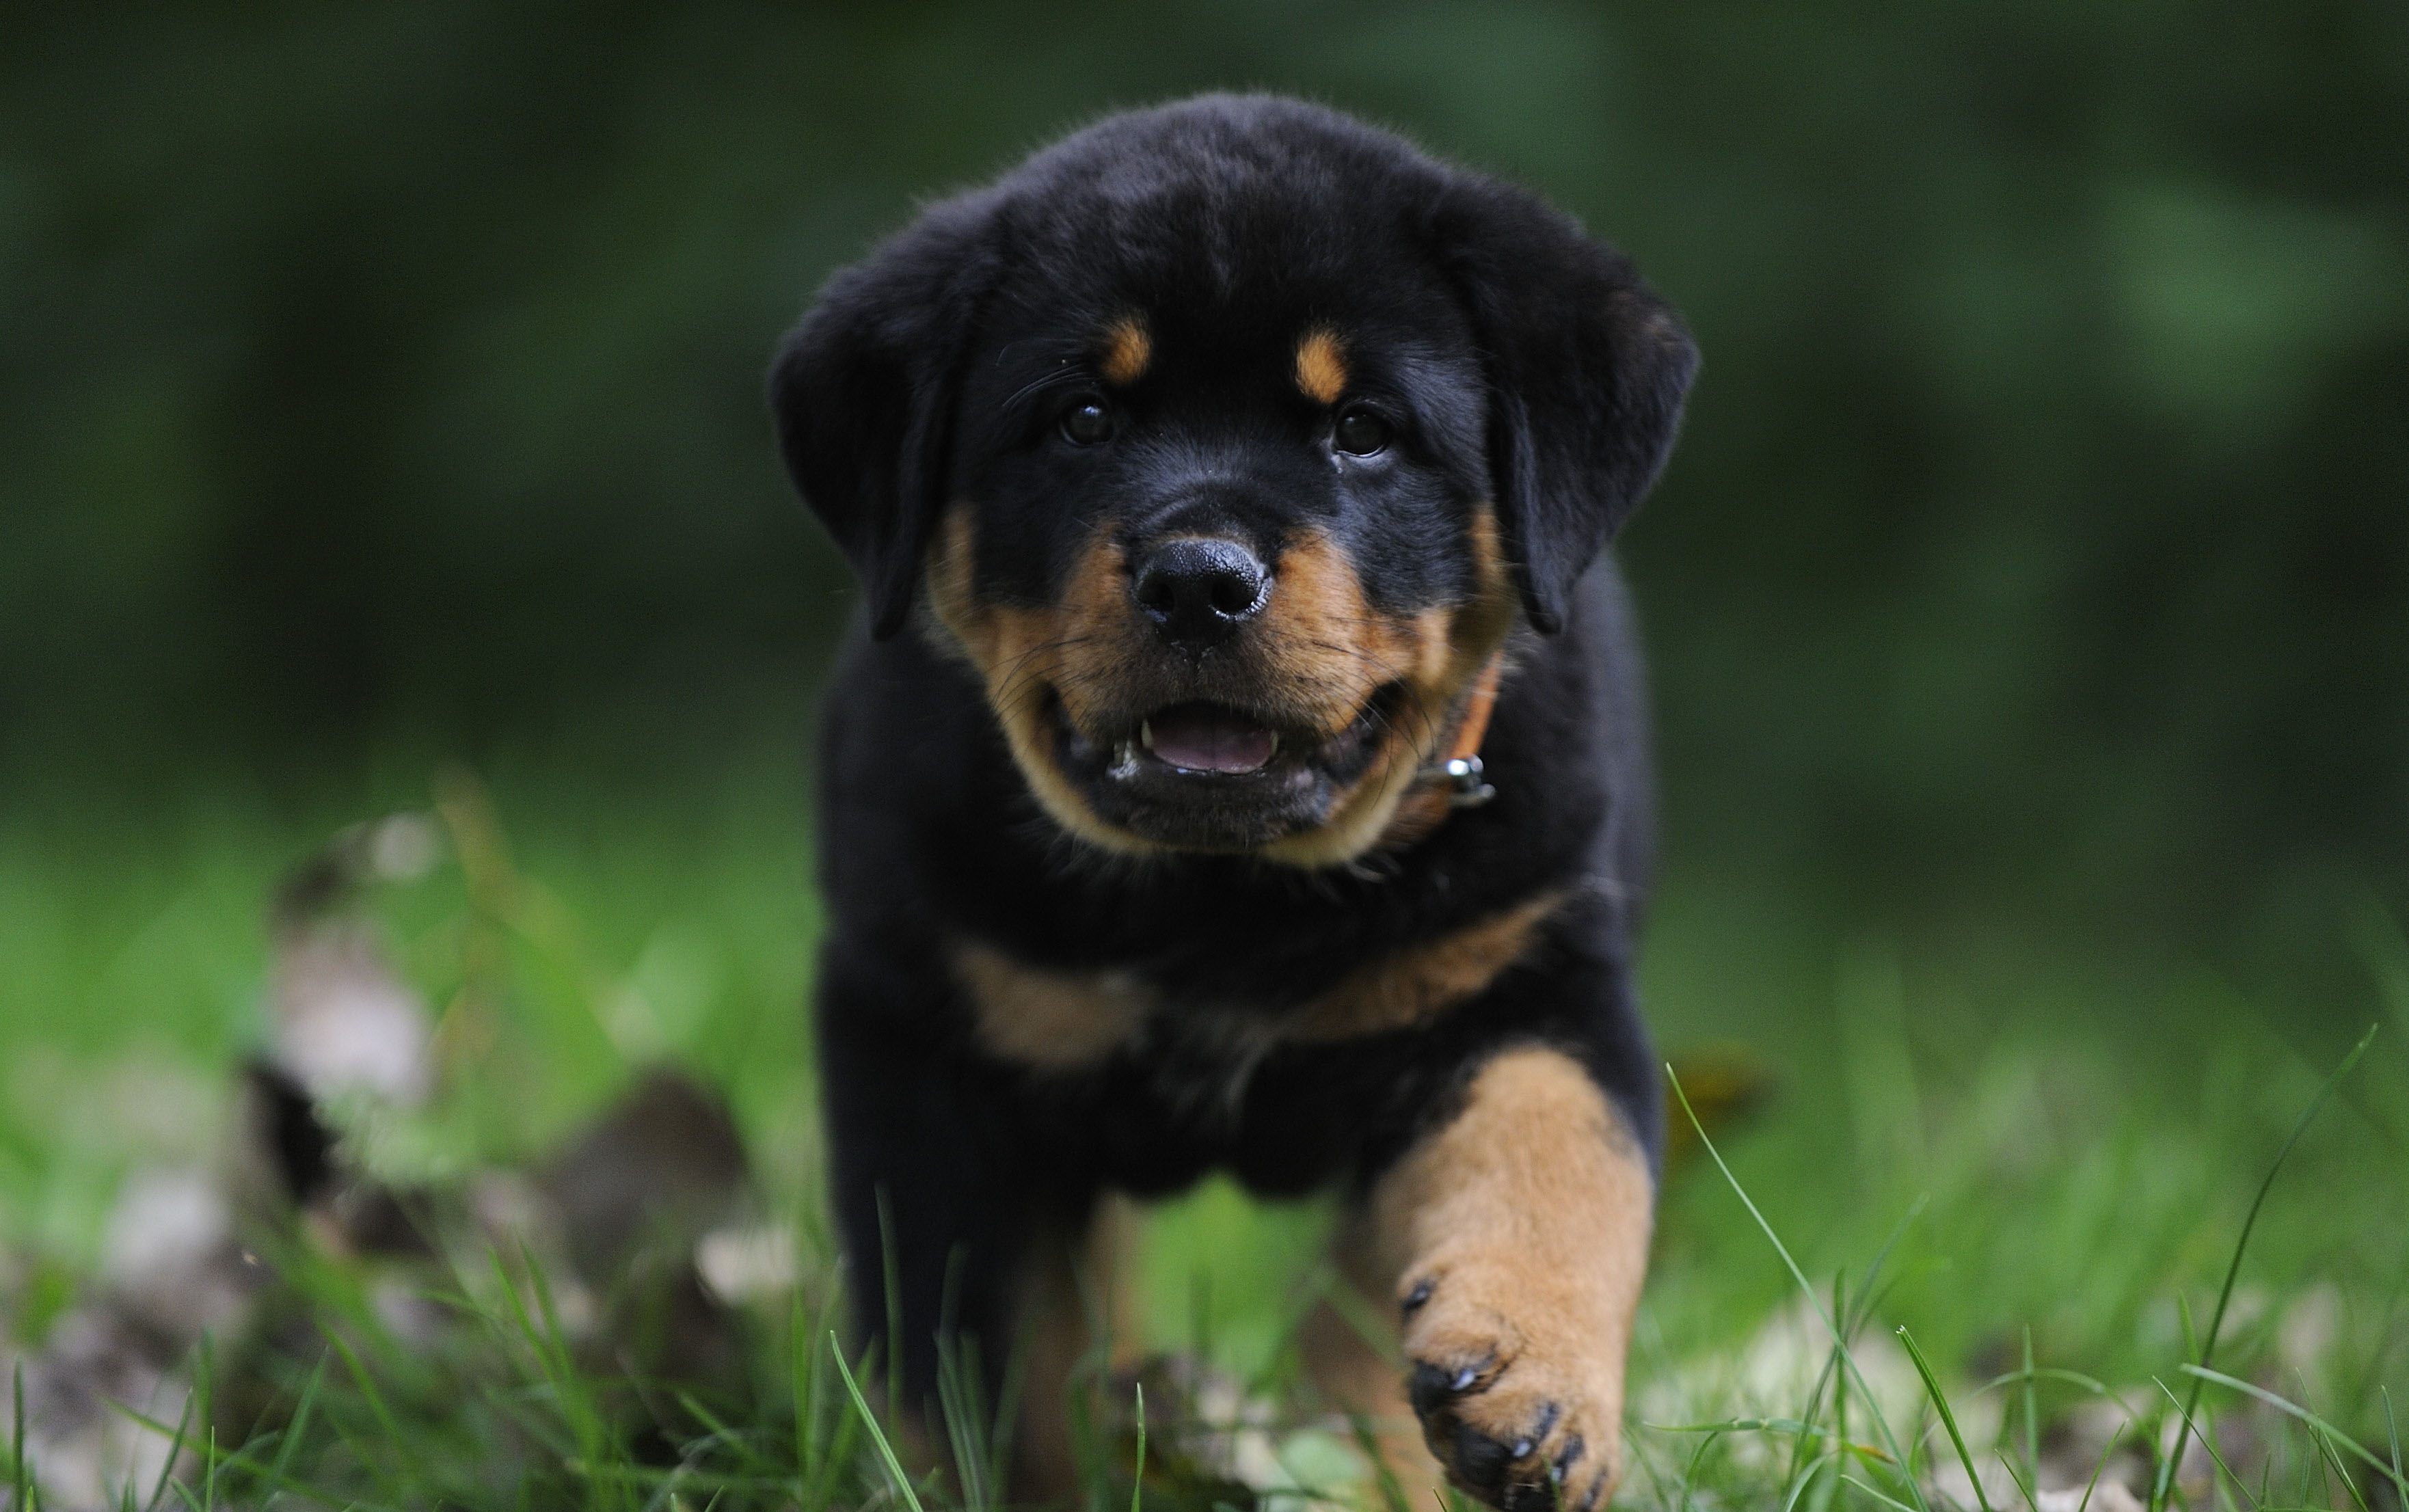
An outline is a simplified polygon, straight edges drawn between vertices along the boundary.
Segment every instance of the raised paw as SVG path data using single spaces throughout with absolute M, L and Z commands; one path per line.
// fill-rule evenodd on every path
M 1523 1287 L 1522 1298 L 1504 1296 L 1514 1277 L 1456 1274 L 1417 1278 L 1404 1295 L 1405 1348 L 1411 1368 L 1406 1389 L 1429 1447 L 1454 1484 L 1502 1512 L 1594 1512 L 1610 1491 L 1619 1465 L 1622 1348 L 1578 1308 L 1563 1309 L 1552 1287 Z

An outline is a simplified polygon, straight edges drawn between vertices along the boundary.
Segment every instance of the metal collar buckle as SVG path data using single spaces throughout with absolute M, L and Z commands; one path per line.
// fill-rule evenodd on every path
M 1459 809 L 1479 807 L 1492 800 L 1496 795 L 1495 787 L 1484 781 L 1484 765 L 1478 754 L 1449 759 L 1435 773 L 1450 785 L 1449 801 L 1450 808 Z

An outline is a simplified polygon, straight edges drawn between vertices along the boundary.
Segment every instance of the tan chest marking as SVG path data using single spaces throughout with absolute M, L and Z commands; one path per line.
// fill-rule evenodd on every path
M 1046 1071 L 1070 1072 L 1100 1064 L 1134 1033 L 1154 1003 L 1152 993 L 1132 977 L 1121 972 L 1061 972 L 1024 965 L 989 946 L 964 942 L 954 948 L 953 962 L 957 977 L 971 997 L 979 1042 L 996 1057 Z
M 1529 951 L 1540 928 L 1565 899 L 1551 891 L 1453 933 L 1400 951 L 1359 968 L 1293 1013 L 1266 1021 L 1274 1030 L 1271 1044 L 1325 1044 L 1425 1025 L 1480 994 Z M 1128 972 L 1064 972 L 1026 965 L 989 946 L 964 941 L 952 949 L 953 972 L 970 998 L 978 1040 L 989 1054 L 1045 1072 L 1065 1073 L 1092 1068 L 1130 1043 L 1161 1001 L 1157 994 Z
M 1292 1023 L 1286 1037 L 1297 1043 L 1323 1044 L 1422 1026 L 1483 992 L 1529 951 L 1540 928 L 1564 900 L 1564 894 L 1551 890 L 1510 910 L 1441 938 L 1406 949 L 1355 970 L 1312 1001 Z

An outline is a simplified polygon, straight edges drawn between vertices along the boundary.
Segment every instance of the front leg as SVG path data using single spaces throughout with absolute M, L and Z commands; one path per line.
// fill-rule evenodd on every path
M 987 1065 L 960 1052 L 950 985 L 924 960 L 871 952 L 841 934 L 825 948 L 819 989 L 819 1071 L 830 1155 L 830 1194 L 854 1306 L 857 1341 L 881 1340 L 876 1358 L 883 1363 L 890 1347 L 901 1367 L 900 1395 L 914 1409 L 932 1410 L 938 1395 L 941 1332 L 976 1342 L 993 1403 L 1014 1345 L 1025 1258 L 1052 1231 L 1085 1224 L 1086 1195 L 1064 1191 L 1046 1162 L 1033 1158 L 1009 1087 Z M 883 1341 L 891 1320 L 900 1337 Z
M 1526 1045 L 1499 1052 L 1476 1072 L 1460 1114 L 1408 1150 L 1375 1187 L 1367 1217 L 1402 1313 L 1408 1396 L 1430 1448 L 1455 1484 L 1507 1512 L 1555 1505 L 1585 1511 L 1603 1503 L 1618 1476 L 1625 1355 L 1645 1270 L 1654 1194 L 1649 1160 L 1630 1128 L 1581 1065 L 1560 1050 Z
M 1079 1464 L 1070 1432 L 1072 1390 L 1099 1343 L 1131 1336 L 1118 1286 L 1130 1260 L 1132 1215 L 1122 1202 L 1101 1196 L 1093 1172 L 1033 1130 L 1027 1075 L 967 1046 L 968 1010 L 948 980 L 929 969 L 934 951 L 898 963 L 838 939 L 825 952 L 820 994 L 821 1077 L 831 1154 L 831 1194 L 856 1306 L 857 1339 L 876 1340 L 893 1320 L 899 1331 L 905 1456 L 917 1468 L 939 1463 L 949 1434 L 939 1409 L 940 1334 L 976 1346 L 988 1407 L 1002 1402 L 1011 1361 L 1020 1359 L 1019 1409 L 1009 1490 L 1016 1502 L 1067 1502 L 1079 1489 Z

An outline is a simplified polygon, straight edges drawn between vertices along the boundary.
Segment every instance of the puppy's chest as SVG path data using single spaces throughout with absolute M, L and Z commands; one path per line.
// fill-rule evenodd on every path
M 1031 965 L 990 944 L 963 939 L 953 944 L 951 965 L 967 1007 L 972 1033 L 985 1054 L 1040 1074 L 1076 1075 L 1121 1058 L 1180 1087 L 1219 1087 L 1231 1097 L 1262 1058 L 1281 1048 L 1325 1045 L 1422 1027 L 1476 999 L 1531 952 L 1565 895 L 1550 890 L 1487 917 L 1356 963 L 1318 991 L 1242 997 L 1200 990 L 1131 968 L 1068 971 Z

